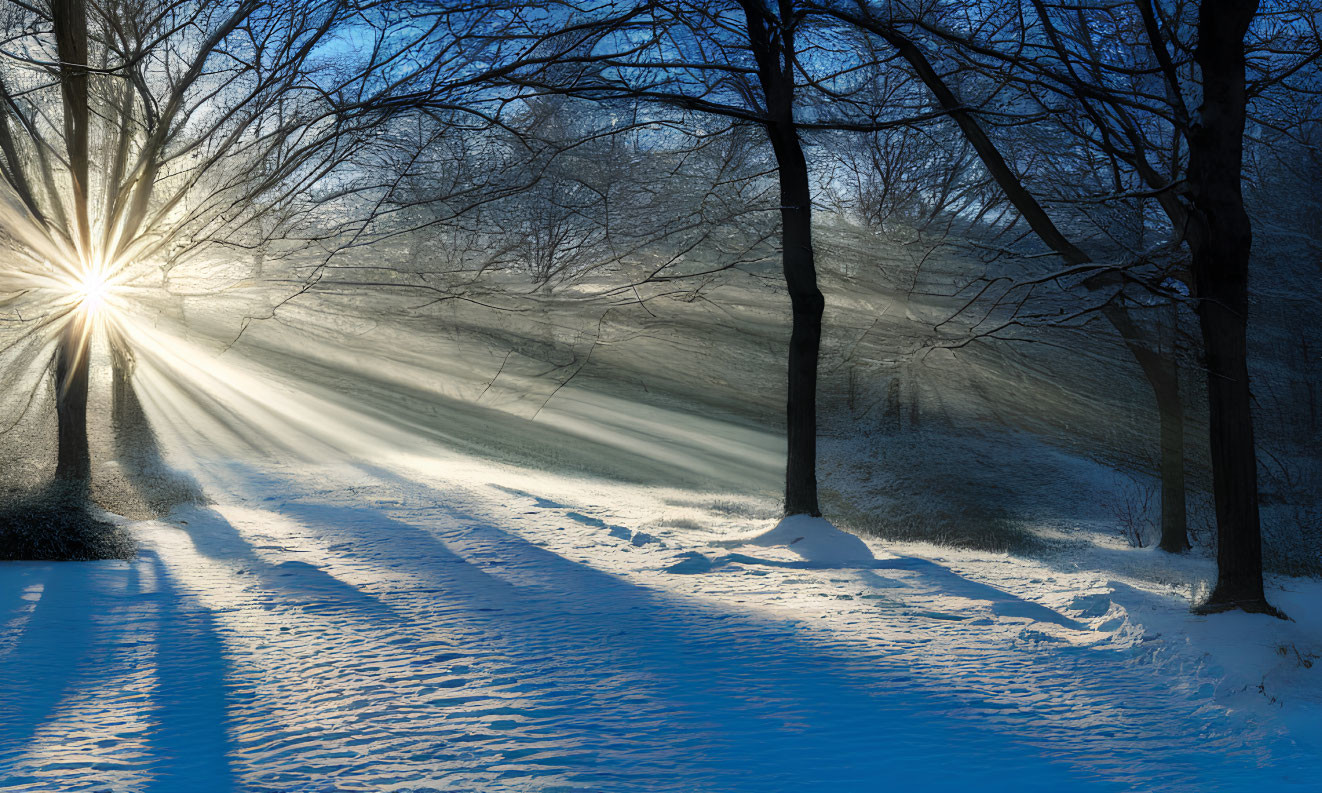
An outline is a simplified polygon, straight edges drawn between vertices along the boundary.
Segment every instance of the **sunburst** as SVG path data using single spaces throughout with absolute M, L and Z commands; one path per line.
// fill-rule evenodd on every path
M 107 309 L 114 287 L 112 283 L 100 269 L 88 269 L 78 280 L 74 296 L 78 301 L 78 309 L 91 317 L 97 316 L 103 311 Z

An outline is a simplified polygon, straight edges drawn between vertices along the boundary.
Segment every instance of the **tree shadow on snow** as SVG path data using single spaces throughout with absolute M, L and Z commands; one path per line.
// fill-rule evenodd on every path
M 257 552 L 257 548 L 219 512 L 209 508 L 200 508 L 180 514 L 180 528 L 187 533 L 195 550 L 209 559 L 242 565 L 240 574 L 251 577 L 250 583 L 280 594 L 304 612 L 336 612 L 364 622 L 398 621 L 402 619 L 391 607 L 358 588 L 335 577 L 313 564 L 300 560 L 267 561 Z M 279 553 L 283 546 L 269 545 L 261 548 Z
M 1087 626 L 1047 607 L 986 584 L 966 578 L 944 566 L 920 557 L 899 557 L 891 559 L 864 559 L 848 562 L 801 560 L 790 561 L 759 558 L 740 553 L 732 553 L 707 560 L 702 567 L 704 572 L 728 563 L 808 570 L 856 570 L 868 572 L 886 570 L 913 571 L 943 593 L 961 598 L 990 602 L 993 614 L 1000 617 L 1023 618 L 1056 625 L 1073 630 L 1087 630 Z M 889 588 L 896 586 L 894 581 L 877 576 L 870 576 L 866 579 L 878 587 Z
M 227 665 L 212 612 L 183 595 L 154 551 L 145 551 L 131 563 L 10 564 L 0 568 L 0 577 L 39 595 L 9 650 L 0 655 L 0 741 L 0 784 L 6 784 L 2 773 L 29 750 L 38 735 L 71 708 L 104 733 L 87 753 L 113 753 L 126 716 L 114 712 L 117 707 L 145 712 L 146 790 L 152 793 L 230 791 L 234 786 L 227 730 Z M 99 762 L 91 758 L 85 768 L 62 756 L 54 759 L 81 782 L 96 781 Z M 140 674 L 145 665 L 153 674 Z
M 902 652 L 876 648 L 874 652 L 809 638 L 799 626 L 683 599 L 634 584 L 542 548 L 479 517 L 445 505 L 443 492 L 405 509 L 424 511 L 418 523 L 388 515 L 380 508 L 287 501 L 272 508 L 335 541 L 345 554 L 432 580 L 430 612 L 478 645 L 473 652 L 496 652 L 514 659 L 527 690 L 569 742 L 586 747 L 587 761 L 607 771 L 578 773 L 573 780 L 588 783 L 699 769 L 703 780 L 758 787 L 886 780 L 896 785 L 987 788 L 986 769 L 997 765 L 1009 789 L 1088 789 L 1089 781 L 1050 758 L 1031 711 L 1008 716 L 975 678 L 962 692 L 948 680 L 923 681 Z M 1091 744 L 1091 750 L 1140 758 L 1157 738 L 1168 747 L 1162 772 L 1147 768 L 1146 774 L 1191 774 L 1194 766 L 1173 749 L 1159 713 L 1131 714 L 1106 707 L 1108 718 L 1132 721 L 1132 730 L 1097 735 L 1066 725 L 1063 739 Z M 1000 612 L 1080 628 L 1058 614 L 922 559 L 876 560 L 878 569 L 911 569 L 954 594 L 991 601 Z M 908 762 L 956 740 L 962 746 L 958 762 Z M 415 491 L 426 486 L 372 466 L 359 466 L 376 479 L 398 482 Z M 288 493 L 280 482 L 253 476 L 251 488 Z M 984 705 L 997 714 L 995 718 L 972 716 Z M 1116 785 L 1096 780 L 1100 790 Z M 1073 709 L 1085 699 L 1076 693 Z

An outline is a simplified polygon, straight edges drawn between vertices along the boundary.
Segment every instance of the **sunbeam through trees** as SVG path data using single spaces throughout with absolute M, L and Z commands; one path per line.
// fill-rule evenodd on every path
M 0 792 L 427 791 L 1314 790 L 1322 751 L 1322 387 L 1319 264 L 1322 260 L 1322 8 L 1313 0 L 923 0 L 11 0 L 0 14 Z

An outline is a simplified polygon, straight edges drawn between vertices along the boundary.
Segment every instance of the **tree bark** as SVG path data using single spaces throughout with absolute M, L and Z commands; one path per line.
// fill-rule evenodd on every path
M 1186 491 L 1184 460 L 1184 416 L 1178 382 L 1178 365 L 1167 356 L 1159 356 L 1165 367 L 1161 379 L 1170 387 L 1159 387 L 1154 383 L 1154 392 L 1157 396 L 1160 425 L 1161 447 L 1161 537 L 1158 547 L 1166 552 L 1179 553 L 1189 549 L 1187 522 Z
M 742 0 L 750 43 L 766 103 L 765 127 L 778 166 L 782 231 L 782 270 L 792 306 L 792 326 L 788 357 L 786 418 L 787 440 L 785 514 L 820 515 L 816 474 L 816 390 L 824 298 L 817 285 L 811 223 L 811 190 L 807 165 L 794 116 L 795 79 L 794 75 L 793 0 L 778 0 L 778 17 L 760 0 Z
M 816 462 L 816 393 L 824 298 L 817 286 L 811 231 L 811 200 L 806 164 L 795 129 L 789 125 L 769 128 L 780 169 L 783 271 L 792 304 L 792 328 L 789 349 L 786 417 L 787 427 L 787 452 L 785 514 L 820 515 L 815 468 Z
M 1198 43 L 1194 58 L 1202 73 L 1202 101 L 1197 122 L 1189 131 L 1189 186 L 1192 209 L 1188 232 L 1194 288 L 1206 354 L 1212 470 L 1217 521 L 1218 581 L 1207 601 L 1199 607 L 1204 612 L 1234 609 L 1277 614 L 1264 597 L 1256 460 L 1247 359 L 1248 275 L 1253 233 L 1241 192 L 1243 145 L 1247 103 L 1244 37 L 1257 11 L 1257 0 L 1204 0 L 1200 3 Z
M 55 477 L 57 481 L 70 485 L 85 493 L 90 489 L 90 460 L 87 430 L 87 415 L 90 347 L 88 338 L 86 314 L 76 310 L 66 325 L 57 343 L 55 360 L 56 399 L 58 447 Z
M 1261 538 L 1254 436 L 1252 424 L 1246 353 L 1245 288 L 1228 281 L 1226 270 L 1235 256 L 1206 251 L 1194 260 L 1204 259 L 1198 277 L 1199 315 L 1206 352 L 1214 497 L 1217 519 L 1218 581 L 1211 595 L 1202 608 L 1205 612 L 1238 608 L 1255 612 L 1272 612 L 1263 590 Z

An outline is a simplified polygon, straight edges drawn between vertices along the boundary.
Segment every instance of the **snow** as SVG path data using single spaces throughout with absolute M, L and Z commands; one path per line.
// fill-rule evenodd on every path
M 398 790 L 845 790 L 886 788 L 940 790 L 1309 790 L 1318 758 L 1317 675 L 1297 662 L 1318 651 L 1317 582 L 1292 582 L 1271 597 L 1301 622 L 1242 615 L 1194 616 L 1163 592 L 1038 561 L 921 546 L 870 543 L 805 515 L 766 524 L 687 493 L 568 478 L 463 459 L 445 461 L 394 454 L 371 464 L 202 460 L 192 467 L 213 503 L 177 509 L 167 520 L 134 523 L 144 551 L 133 563 L 17 564 L 0 568 L 0 790 L 251 791 Z M 696 559 L 707 566 L 676 576 L 675 564 Z M 1278 641 L 1301 654 L 1279 655 Z
M 824 563 L 839 562 L 843 563 L 873 560 L 873 554 L 862 540 L 851 534 L 841 531 L 824 518 L 800 514 L 785 516 L 773 529 L 746 541 L 748 545 L 771 547 L 786 547 L 807 561 Z

